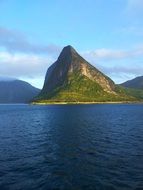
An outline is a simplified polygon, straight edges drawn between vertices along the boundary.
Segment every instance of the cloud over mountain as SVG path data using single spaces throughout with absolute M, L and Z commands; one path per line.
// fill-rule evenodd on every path
M 10 76 L 15 77 L 34 78 L 44 76 L 46 69 L 56 60 L 59 53 L 61 49 L 61 47 L 57 45 L 44 45 L 34 44 L 28 40 L 26 36 L 22 33 L 18 31 L 0 27 L 0 75 Z M 104 48 L 92 50 L 85 51 L 80 53 L 95 66 L 96 66 L 104 72 L 110 75 L 113 79 L 119 77 L 117 78 L 122 78 L 126 75 L 127 76 L 134 76 L 141 75 L 142 65 L 141 61 L 139 60 L 143 55 L 143 45 L 130 49 L 114 49 Z
M 20 54 L 12 54 L 8 52 L 0 52 L 0 74 L 2 75 L 18 77 L 32 77 L 36 75 L 37 76 L 41 75 L 45 73 L 45 68 L 52 63 L 52 59 L 49 57 L 40 56 L 36 55 Z
M 126 50 L 117 50 L 104 48 L 100 49 L 97 49 L 89 51 L 83 52 L 82 55 L 94 65 L 102 71 L 108 75 L 117 82 L 121 82 L 127 79 L 129 79 L 137 76 L 142 75 L 143 68 L 142 64 L 143 50 L 143 46 L 141 45 L 132 49 Z

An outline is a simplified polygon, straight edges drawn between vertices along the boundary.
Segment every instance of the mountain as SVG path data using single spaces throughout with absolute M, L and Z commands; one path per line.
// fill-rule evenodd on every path
M 138 89 L 142 89 L 143 91 L 143 76 L 138 76 L 140 77 L 137 77 L 131 80 L 129 80 L 121 84 L 121 86 L 123 86 L 129 88 Z
M 42 103 L 51 102 L 86 102 L 115 101 L 133 99 L 126 95 L 120 87 L 117 87 L 113 81 L 89 63 L 82 57 L 80 56 L 72 46 L 67 46 L 63 48 L 63 49 L 56 62 L 51 65 L 47 71 L 43 88 L 40 94 L 34 101 Z
M 1 79 L 0 84 L 0 103 L 27 103 L 31 101 L 39 94 L 40 90 L 34 87 L 28 83 L 20 80 L 6 80 Z

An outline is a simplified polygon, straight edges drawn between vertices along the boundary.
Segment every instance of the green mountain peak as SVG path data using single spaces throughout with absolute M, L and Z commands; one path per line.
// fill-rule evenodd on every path
M 36 101 L 41 102 L 87 102 L 108 101 L 115 101 L 121 99 L 127 99 L 127 95 L 121 94 L 112 80 L 101 72 L 96 68 L 89 63 L 82 57 L 80 56 L 72 46 L 68 45 L 68 46 L 64 47 L 58 58 L 56 62 L 51 65 L 47 71 L 43 88 L 40 93 L 36 100 Z

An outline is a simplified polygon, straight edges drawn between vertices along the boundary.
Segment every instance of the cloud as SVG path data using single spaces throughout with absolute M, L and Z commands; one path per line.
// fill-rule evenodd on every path
M 50 64 L 54 62 L 61 50 L 61 47 L 54 44 L 44 45 L 31 43 L 24 34 L 16 30 L 12 30 L 7 28 L 1 27 L 0 28 L 0 75 L 4 77 L 6 76 L 10 77 L 19 78 L 28 81 L 34 85 L 40 87 L 42 86 L 47 68 L 51 65 Z
M 110 59 L 108 60 L 115 59 L 120 59 L 124 58 L 128 56 L 128 52 L 120 50 L 116 50 L 108 49 L 102 48 L 104 49 L 99 49 L 92 51 L 88 51 L 84 53 L 84 55 L 94 57 L 92 58 L 99 59 L 107 60 Z
M 37 77 L 37 81 L 42 77 L 44 77 L 47 69 L 56 59 L 61 50 L 61 47 L 54 45 L 42 46 L 44 45 L 34 44 L 29 41 L 24 34 L 14 30 L 10 30 L 5 28 L 0 27 L 0 46 L 2 51 L 0 53 L 0 75 L 13 77 L 20 78 L 24 78 L 34 82 Z M 123 80 L 124 77 L 128 78 L 132 76 L 142 75 L 143 68 L 141 64 L 135 65 L 137 59 L 141 59 L 143 55 L 143 45 L 138 46 L 133 49 L 128 50 L 116 49 L 118 50 L 105 48 L 99 49 L 91 50 L 81 53 L 84 58 L 86 59 L 106 74 L 116 81 L 117 78 Z M 127 63 L 124 66 L 123 63 Z
M 9 52 L 21 52 L 26 53 L 43 54 L 47 53 L 51 54 L 55 54 L 57 55 L 61 49 L 62 48 L 56 45 L 52 44 L 51 44 L 47 46 L 42 45 L 38 44 L 34 44 L 28 41 L 28 40 L 24 34 L 19 32 L 20 31 L 12 30 L 8 30 L 10 29 L 0 27 L 0 47 L 5 49 Z
M 143 63 L 142 65 L 143 59 L 143 45 L 142 45 L 130 50 L 121 50 L 107 49 L 105 48 L 88 51 L 82 53 L 82 56 L 95 66 L 97 68 L 110 77 L 117 83 L 120 83 L 126 81 L 126 80 L 134 78 L 134 77 L 143 75 Z
M 86 57 L 87 58 L 98 60 L 106 60 L 106 61 L 126 59 L 137 57 L 143 56 L 143 47 L 141 44 L 140 46 L 132 50 L 116 50 L 103 48 L 101 49 L 95 49 L 97 50 L 83 52 L 82 55 Z
M 103 72 L 109 76 L 117 83 L 121 83 L 130 79 L 132 79 L 138 76 L 142 76 L 143 74 L 143 67 L 140 63 L 140 65 L 133 66 L 123 65 L 125 66 L 121 65 L 122 66 L 118 65 L 109 67 L 105 65 L 98 65 L 98 68 Z
M 138 67 L 134 66 L 130 67 L 125 65 L 126 66 L 118 65 L 116 66 L 109 67 L 105 66 L 99 66 L 105 73 L 112 74 L 122 74 L 137 75 L 142 75 L 143 73 L 143 66 L 141 65 L 139 66 L 138 64 Z
M 12 54 L 8 52 L 1 52 L 0 55 L 0 75 L 6 76 L 17 77 L 25 77 L 32 78 L 36 76 L 39 77 L 37 76 L 45 75 L 45 73 L 50 64 L 54 61 L 53 60 L 52 58 L 38 55 L 19 54 Z
M 117 74 L 122 73 L 137 74 L 141 74 L 143 70 L 143 68 L 140 63 L 136 64 L 136 58 L 138 59 L 139 56 L 143 57 L 143 46 L 141 46 L 136 49 L 132 50 L 120 50 L 104 49 L 106 48 L 83 52 L 81 53 L 83 57 L 107 74 Z M 14 53 L 8 52 L 2 51 L 4 52 L 0 52 L 0 75 L 10 76 L 13 77 L 24 77 L 31 78 L 40 76 L 44 76 L 48 67 L 56 60 L 53 56 L 49 54 L 45 55 L 20 53 Z

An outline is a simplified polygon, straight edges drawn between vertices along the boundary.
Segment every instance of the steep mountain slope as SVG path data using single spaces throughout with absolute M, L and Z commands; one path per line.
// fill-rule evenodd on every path
M 112 80 L 90 64 L 83 58 L 70 46 L 66 46 L 62 51 L 58 59 L 55 63 L 51 65 L 47 72 L 43 88 L 41 92 L 35 101 L 42 102 L 86 102 L 107 101 L 115 101 L 133 99 L 128 96 L 116 86 Z
M 0 103 L 27 103 L 31 101 L 39 94 L 40 90 L 34 87 L 28 83 L 20 80 L 4 80 L 0 81 Z
M 128 88 L 140 89 L 143 89 L 143 76 L 138 76 L 140 77 L 137 77 L 131 80 L 125 82 L 120 85 Z

